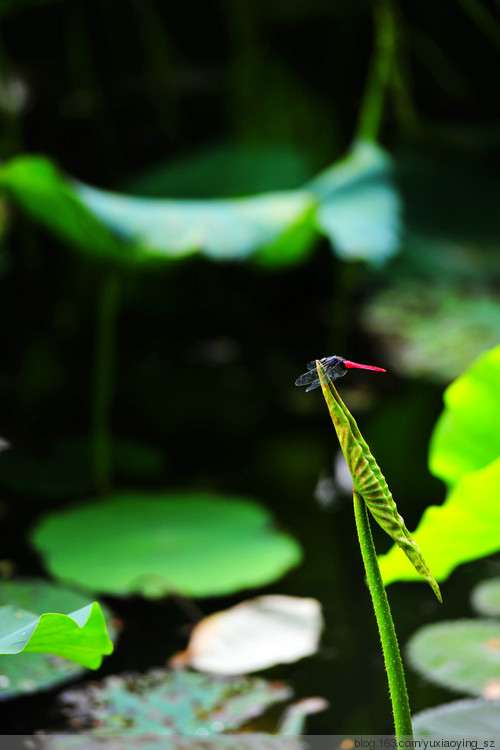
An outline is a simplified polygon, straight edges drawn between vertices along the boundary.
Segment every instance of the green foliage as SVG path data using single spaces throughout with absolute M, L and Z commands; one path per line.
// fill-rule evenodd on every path
M 52 651 L 45 653 L 29 653 L 25 649 L 22 653 L 0 656 L 0 699 L 9 698 L 13 696 L 50 688 L 82 673 L 85 669 L 74 661 L 52 655 Z M 29 624 L 45 612 L 58 613 L 68 613 L 82 608 L 88 601 L 88 597 L 65 588 L 51 584 L 39 579 L 4 581 L 0 583 L 0 606 L 3 611 L 8 608 L 12 611 L 21 613 L 21 618 Z M 114 630 L 110 623 L 111 613 L 103 606 L 102 610 L 108 622 L 108 632 L 115 638 Z M 22 624 L 17 615 L 14 620 L 15 631 Z M 24 618 L 23 611 L 28 610 L 28 617 Z
M 95 669 L 100 667 L 103 655 L 112 654 L 113 646 L 107 633 L 104 617 L 98 603 L 94 602 L 68 615 L 51 613 L 46 613 L 38 617 L 34 614 L 10 605 L 0 606 L 0 654 L 39 653 L 48 653 L 70 659 L 88 668 Z
M 48 515 L 40 523 L 32 535 L 33 544 L 43 555 L 50 572 L 62 580 L 77 584 L 90 590 L 122 595 L 138 593 L 154 598 L 176 593 L 200 597 L 231 593 L 240 589 L 265 584 L 277 579 L 301 559 L 300 547 L 291 537 L 271 527 L 271 515 L 255 502 L 200 493 L 166 494 L 124 493 L 114 495 L 101 502 Z
M 500 714 L 498 701 L 484 700 L 479 699 L 457 701 L 428 710 L 423 711 L 413 716 L 413 725 L 416 738 L 431 735 L 445 737 L 450 740 L 454 737 L 463 741 L 463 737 L 480 737 L 482 741 L 490 736 L 497 738 L 500 732 Z
M 322 365 L 318 360 L 317 367 L 320 376 L 323 393 L 344 455 L 353 479 L 354 489 L 363 499 L 370 512 L 377 522 L 396 542 L 406 555 L 417 577 L 420 576 L 429 583 L 439 601 L 442 601 L 439 588 L 426 563 L 419 548 L 408 531 L 394 501 L 385 479 L 368 446 L 364 440 L 354 419 L 341 399 L 332 382 L 328 377 Z
M 489 620 L 461 620 L 434 624 L 422 628 L 413 636 L 408 645 L 408 657 L 413 667 L 428 679 L 436 683 L 457 691 L 477 696 L 487 696 L 491 685 L 499 685 L 500 663 L 500 624 Z
M 147 735 L 157 733 L 164 735 L 215 735 L 236 730 L 244 723 L 261 714 L 271 705 L 291 698 L 292 690 L 281 683 L 265 681 L 261 679 L 240 677 L 224 678 L 184 671 L 171 671 L 163 669 L 156 669 L 144 674 L 127 675 L 110 677 L 97 684 L 93 683 L 83 688 L 67 691 L 62 698 L 70 706 L 65 713 L 72 718 L 72 725 L 78 722 L 80 726 L 97 735 Z
M 445 393 L 445 409 L 437 424 L 431 443 L 430 456 L 431 470 L 450 484 L 450 490 L 444 506 L 427 508 L 414 535 L 416 542 L 427 550 L 430 564 L 438 580 L 445 580 L 458 564 L 496 552 L 500 547 L 500 504 L 498 500 L 498 489 L 500 485 L 500 446 L 498 428 L 499 417 L 498 382 L 500 374 L 500 346 L 481 356 Z M 418 577 L 394 547 L 379 560 L 384 582 L 389 583 L 396 580 L 413 580 Z
M 500 373 L 500 345 L 480 356 L 446 391 L 444 396 L 445 408 L 436 426 L 431 443 L 429 461 L 431 471 L 452 486 L 466 473 L 485 468 L 497 459 L 500 454 L 500 402 L 498 388 Z
M 329 238 L 335 252 L 346 259 L 382 262 L 398 250 L 400 229 L 400 206 L 394 184 L 390 162 L 383 152 L 373 144 L 357 143 L 348 157 L 300 189 L 265 193 L 242 198 L 185 200 L 133 197 L 108 192 L 65 179 L 49 159 L 37 156 L 17 157 L 0 168 L 0 188 L 28 214 L 64 240 L 97 258 L 114 262 L 138 262 L 160 258 L 173 259 L 200 252 L 215 260 L 243 260 L 256 255 L 259 262 L 271 266 L 296 262 L 308 254 L 314 234 L 314 225 Z

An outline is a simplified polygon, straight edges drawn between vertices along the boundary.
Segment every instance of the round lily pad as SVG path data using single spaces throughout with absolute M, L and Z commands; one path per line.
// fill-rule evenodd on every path
M 0 656 L 0 700 L 51 688 L 69 680 L 85 672 L 85 667 L 67 659 L 47 654 L 31 653 L 20 653 L 20 654 Z M 31 612 L 38 616 L 46 612 L 58 612 L 67 614 L 89 604 L 89 598 L 79 593 L 50 584 L 42 580 L 30 579 L 17 581 L 5 581 L 0 583 L 0 606 L 11 605 Z M 101 607 L 107 621 L 111 618 L 111 613 L 105 606 Z M 111 629 L 108 624 L 111 637 L 114 637 Z
M 489 616 L 500 616 L 500 579 L 493 579 L 484 581 L 477 585 L 472 592 L 471 597 L 471 603 L 473 607 L 478 613 Z
M 493 736 L 497 738 L 500 734 L 500 703 L 496 701 L 474 700 L 462 700 L 439 706 L 433 709 L 423 711 L 412 717 L 414 733 L 416 737 L 435 735 L 448 738 L 455 737 L 462 739 L 466 736 L 484 739 L 489 736 Z
M 420 629 L 409 642 L 408 655 L 411 663 L 418 671 L 431 681 L 457 691 L 478 696 L 491 697 L 500 697 L 500 623 L 488 620 L 463 620 L 435 624 Z
M 112 496 L 105 501 L 86 505 L 45 516 L 33 533 L 32 542 L 44 557 L 48 570 L 62 580 L 79 585 L 87 589 L 118 595 L 137 593 L 153 598 L 175 593 L 198 597 L 224 594 L 269 583 L 283 575 L 288 569 L 299 562 L 301 555 L 300 547 L 291 537 L 273 527 L 270 513 L 257 503 L 236 498 L 228 499 L 201 493 L 190 493 L 170 495 L 126 493 Z

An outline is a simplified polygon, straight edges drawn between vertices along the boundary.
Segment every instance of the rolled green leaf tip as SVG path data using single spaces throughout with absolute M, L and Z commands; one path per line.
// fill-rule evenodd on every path
M 380 526 L 401 548 L 417 571 L 430 585 L 438 600 L 442 603 L 442 598 L 440 590 L 426 563 L 418 546 L 409 533 L 401 516 L 383 475 L 367 444 L 363 438 L 354 419 L 343 402 L 321 363 L 317 361 L 316 365 L 324 397 L 338 437 L 341 448 L 353 479 L 354 491 L 362 497 L 369 511 Z

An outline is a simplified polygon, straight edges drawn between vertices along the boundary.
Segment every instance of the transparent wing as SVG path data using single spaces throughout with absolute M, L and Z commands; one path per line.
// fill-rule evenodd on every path
M 295 385 L 300 386 L 309 385 L 313 383 L 314 381 L 318 381 L 319 385 L 319 377 L 316 369 L 314 370 L 310 370 L 298 377 L 296 381 L 295 380 Z
M 307 370 L 311 371 L 312 370 L 316 370 L 316 360 L 313 360 L 307 364 Z

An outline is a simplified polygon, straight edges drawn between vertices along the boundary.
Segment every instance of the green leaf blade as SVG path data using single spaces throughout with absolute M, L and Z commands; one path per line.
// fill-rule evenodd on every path
M 103 656 L 112 653 L 113 645 L 108 635 L 103 614 L 98 603 L 95 602 L 67 615 L 56 613 L 46 613 L 33 620 L 33 615 L 8 605 L 1 608 L 3 617 L 3 632 L 10 622 L 18 624 L 20 620 L 24 620 L 24 624 L 0 638 L 0 654 L 39 653 L 48 653 L 70 659 L 88 668 L 95 669 L 100 667 Z
M 423 557 L 420 549 L 406 527 L 382 473 L 367 444 L 361 434 L 356 422 L 343 402 L 321 363 L 317 360 L 317 368 L 323 393 L 344 455 L 353 479 L 354 489 L 363 499 L 371 514 L 384 531 L 390 536 L 403 551 L 418 575 L 428 582 L 440 603 L 442 599 L 439 587 Z

